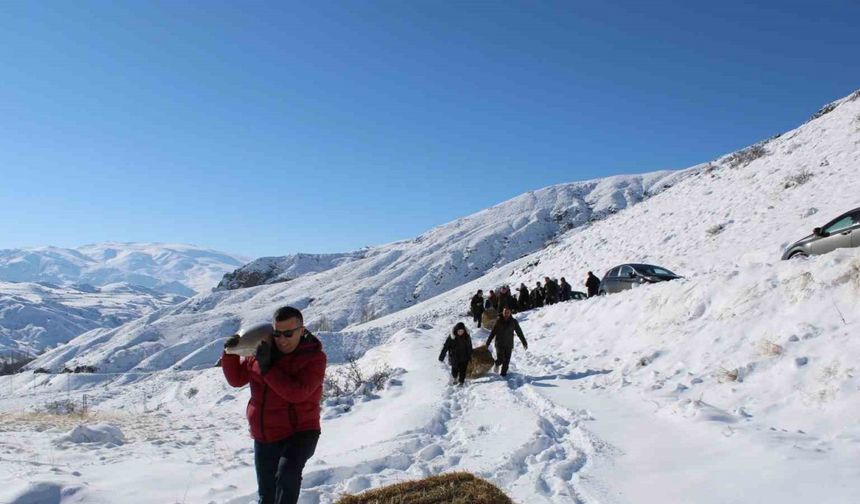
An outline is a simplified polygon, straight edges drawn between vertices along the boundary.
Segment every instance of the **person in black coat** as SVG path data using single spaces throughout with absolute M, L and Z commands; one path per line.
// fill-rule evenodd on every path
M 498 297 L 493 290 L 490 290 L 488 297 L 485 302 L 485 309 L 494 308 L 492 309 L 498 310 Z
M 446 339 L 438 360 L 443 363 L 446 355 L 451 366 L 452 377 L 458 381 L 459 385 L 464 385 L 468 364 L 472 354 L 472 341 L 464 323 L 460 322 L 453 327 L 452 334 Z
M 528 289 L 524 283 L 522 283 L 518 290 L 519 294 L 518 301 L 518 305 L 519 311 L 525 311 L 530 309 L 531 305 L 530 294 Z
M 548 277 L 545 277 L 544 292 L 545 300 L 545 304 L 550 305 L 554 304 L 558 302 L 559 296 L 559 287 L 557 283 Z
M 560 281 L 560 301 L 564 302 L 570 300 L 572 296 L 572 289 L 571 285 L 567 283 L 565 278 L 563 276 Z
M 542 307 L 544 304 L 544 291 L 541 286 L 540 282 L 537 282 L 535 288 L 531 292 L 531 299 L 533 307 L 537 308 L 538 307 Z
M 516 301 L 513 297 L 508 286 L 504 286 L 500 289 L 500 293 L 498 303 L 498 310 L 501 311 L 506 307 L 510 308 L 512 312 L 516 311 L 517 307 Z
M 598 292 L 600 283 L 600 279 L 596 276 L 589 270 L 587 279 L 585 285 L 587 289 L 587 293 L 589 298 L 593 297 L 598 295 Z
M 496 353 L 496 371 L 501 366 L 501 376 L 506 376 L 508 369 L 514 345 L 514 334 L 516 334 L 523 345 L 524 349 L 528 350 L 528 345 L 518 321 L 513 317 L 510 309 L 506 307 L 502 312 L 502 316 L 497 321 L 488 338 L 486 343 L 488 347 L 495 338 L 496 342 L 495 345 Z
M 484 304 L 483 291 L 479 289 L 475 295 L 471 300 L 470 305 L 470 312 L 473 316 L 473 320 L 476 324 L 479 329 L 481 326 L 482 315 L 484 310 Z

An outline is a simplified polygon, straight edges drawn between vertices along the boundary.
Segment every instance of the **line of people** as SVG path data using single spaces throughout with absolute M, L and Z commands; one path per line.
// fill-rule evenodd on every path
M 517 290 L 519 296 L 515 299 L 509 286 L 505 285 L 498 289 L 498 293 L 494 290 L 490 290 L 487 299 L 484 298 L 483 290 L 479 289 L 470 302 L 469 312 L 472 316 L 475 323 L 480 329 L 482 315 L 485 310 L 491 308 L 495 309 L 497 313 L 502 312 L 506 307 L 511 309 L 512 313 L 520 312 L 573 299 L 573 289 L 563 276 L 558 283 L 552 278 L 545 276 L 543 286 L 539 280 L 530 291 L 523 282 Z M 597 296 L 600 283 L 599 278 L 589 271 L 585 284 L 588 298 Z

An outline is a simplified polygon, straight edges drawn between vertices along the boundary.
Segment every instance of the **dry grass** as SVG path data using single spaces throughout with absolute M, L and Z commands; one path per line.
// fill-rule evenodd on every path
M 759 349 L 762 356 L 769 357 L 774 357 L 781 356 L 784 352 L 784 348 L 780 345 L 769 340 L 765 340 L 760 343 L 760 347 Z
M 797 187 L 804 184 L 810 180 L 814 175 L 813 173 L 806 169 L 804 169 L 799 172 L 795 174 L 791 175 L 785 179 L 783 186 L 786 189 Z
M 24 428 L 33 428 L 40 431 L 52 428 L 69 429 L 83 422 L 101 419 L 99 415 L 78 412 L 69 414 L 59 414 L 40 411 L 30 411 L 17 413 L 12 412 L 0 414 L 0 431 L 15 431 Z
M 513 504 L 513 501 L 492 484 L 467 472 L 455 472 L 413 481 L 396 484 L 365 492 L 359 495 L 345 496 L 338 500 L 336 504 Z
M 747 147 L 728 156 L 725 161 L 730 168 L 736 168 L 748 166 L 753 161 L 762 157 L 768 154 L 768 152 L 762 144 L 754 144 L 754 145 Z
M 717 374 L 718 381 L 721 383 L 732 382 L 737 382 L 739 375 L 739 371 L 737 368 L 729 370 L 724 368 L 720 368 L 720 370 Z

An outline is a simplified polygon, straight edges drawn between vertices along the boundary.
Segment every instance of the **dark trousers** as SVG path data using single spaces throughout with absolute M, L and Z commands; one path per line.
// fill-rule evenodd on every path
M 320 435 L 320 431 L 303 431 L 295 434 L 283 440 L 270 443 L 255 441 L 254 446 L 255 464 L 257 476 L 259 504 L 296 504 L 298 500 L 302 478 L 302 471 L 307 460 L 313 455 Z
M 496 346 L 496 360 L 495 362 L 496 366 L 501 366 L 501 370 L 500 372 L 501 376 L 506 376 L 510 362 L 512 353 L 512 348 Z
M 460 384 L 464 384 L 468 365 L 468 361 L 464 363 L 452 363 L 451 365 L 452 377 Z
M 479 310 L 473 310 L 473 320 L 477 325 L 478 329 L 479 328 L 481 327 L 483 310 Z

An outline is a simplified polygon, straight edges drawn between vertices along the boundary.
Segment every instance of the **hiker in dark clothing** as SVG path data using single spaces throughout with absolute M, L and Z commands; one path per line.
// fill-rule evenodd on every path
M 535 308 L 544 306 L 544 290 L 539 282 L 537 282 L 535 288 L 531 292 L 531 296 L 532 304 Z
M 530 309 L 531 305 L 530 294 L 528 289 L 524 283 L 522 283 L 518 290 L 519 294 L 518 301 L 518 305 L 519 311 L 525 311 Z
M 313 455 L 320 435 L 320 408 L 326 364 L 326 357 L 320 341 L 303 326 L 302 314 L 298 309 L 286 306 L 278 309 L 274 314 L 271 332 L 258 346 L 254 356 L 241 358 L 237 355 L 224 353 L 221 359 L 223 372 L 228 383 L 235 388 L 250 385 L 250 400 L 246 409 L 251 435 L 254 440 L 254 455 L 260 504 L 296 504 L 300 493 L 303 470 L 307 460 Z M 239 344 L 240 336 L 234 334 L 224 345 L 226 349 Z
M 452 376 L 461 386 L 464 385 L 468 365 L 472 352 L 472 341 L 464 323 L 460 322 L 454 326 L 452 333 L 446 340 L 438 359 L 442 363 L 447 353 L 449 363 L 451 367 Z
M 587 293 L 589 298 L 593 297 L 598 295 L 598 291 L 600 283 L 600 279 L 596 276 L 589 270 L 587 279 L 585 285 L 587 289 Z
M 486 343 L 488 347 L 495 338 L 496 342 L 495 345 L 496 353 L 496 362 L 495 367 L 497 372 L 501 365 L 501 376 L 506 376 L 511 358 L 514 342 L 514 333 L 516 333 L 524 348 L 528 350 L 528 345 L 518 321 L 512 317 L 510 308 L 505 308 L 490 334 Z
M 554 304 L 558 301 L 559 289 L 558 285 L 552 280 L 548 277 L 545 277 L 544 292 L 546 305 L 550 305 Z
M 560 293 L 559 298 L 562 302 L 571 300 L 572 295 L 572 289 L 571 285 L 567 283 L 565 278 L 563 276 L 560 281 Z
M 483 291 L 479 289 L 475 295 L 471 300 L 470 305 L 470 313 L 472 314 L 473 320 L 476 324 L 479 329 L 481 326 L 481 320 L 484 309 L 484 304 Z
M 500 293 L 498 303 L 498 310 L 501 311 L 506 307 L 510 308 L 512 312 L 517 310 L 517 306 L 516 301 L 513 297 L 508 286 L 504 286 L 500 289 Z
M 494 291 L 490 289 L 489 294 L 484 306 L 486 310 L 492 308 L 498 311 L 498 298 Z

